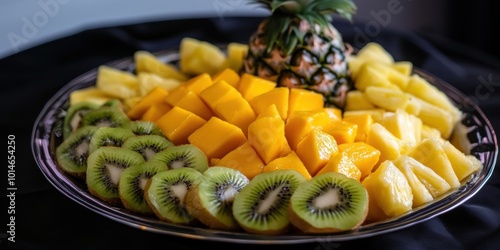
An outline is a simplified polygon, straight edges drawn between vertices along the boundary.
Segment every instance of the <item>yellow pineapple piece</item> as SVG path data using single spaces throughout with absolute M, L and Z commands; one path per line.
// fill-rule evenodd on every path
M 134 53 L 135 71 L 136 74 L 143 73 L 151 73 L 161 77 L 165 79 L 171 79 L 179 81 L 184 81 L 188 78 L 178 70 L 177 67 L 172 64 L 163 62 L 157 57 L 153 54 L 147 51 L 139 50 Z
M 385 64 L 390 65 L 394 63 L 394 59 L 390 53 L 384 48 L 379 44 L 374 42 L 369 42 L 361 48 L 357 54 L 358 58 L 359 58 L 366 61 L 372 61 L 379 62 Z
M 224 63 L 226 59 L 226 56 L 222 50 L 213 44 L 208 42 L 186 37 L 181 40 L 179 53 L 180 55 L 179 63 L 181 72 L 190 75 L 196 75 L 200 74 L 205 73 L 212 75 L 218 72 L 224 68 Z
M 438 139 L 443 137 L 441 137 L 441 132 L 435 128 L 429 126 L 425 124 L 422 124 L 421 131 L 421 137 L 422 139 L 427 138 L 434 138 Z
M 139 82 L 136 76 L 130 72 L 104 65 L 98 67 L 96 83 L 96 87 L 103 92 L 113 97 L 123 99 L 127 99 L 132 97 L 139 96 L 137 91 L 139 84 Z
M 387 112 L 386 114 L 379 123 L 381 124 L 395 136 L 400 139 L 410 147 L 415 146 L 419 141 L 421 130 L 420 132 L 418 122 L 416 125 L 412 122 L 416 122 L 418 118 L 412 119 L 408 113 L 401 109 L 399 109 L 394 112 Z
M 408 149 L 406 144 L 400 139 L 395 136 L 388 130 L 384 126 L 379 123 L 374 123 L 370 128 L 367 137 L 366 143 L 372 146 L 380 151 L 379 163 L 383 162 L 387 160 L 394 160 L 402 154 L 404 154 Z
M 404 174 L 412 190 L 413 198 L 413 207 L 417 207 L 421 205 L 429 202 L 435 199 L 426 187 L 419 179 L 413 171 L 411 164 L 407 163 L 408 159 L 413 159 L 408 156 L 402 155 L 393 161 L 394 165 Z
M 448 139 L 453 131 L 456 123 L 456 117 L 451 113 L 437 106 L 416 97 L 412 97 L 420 103 L 421 109 L 417 116 L 421 119 L 424 124 L 436 129 L 440 132 L 442 138 Z
M 471 159 L 452 144 L 448 141 L 444 141 L 443 148 L 449 160 L 458 179 L 460 181 L 464 180 L 467 177 L 476 172 L 480 169 L 481 165 L 475 164 L 476 162 L 471 161 Z
M 249 45 L 235 42 L 232 42 L 227 45 L 227 57 L 223 65 L 223 67 L 232 69 L 233 70 L 237 72 L 242 68 L 244 59 L 246 56 L 248 52 L 248 46 Z
M 369 64 L 363 64 L 354 83 L 355 88 L 360 91 L 365 91 L 367 87 L 372 86 L 388 88 L 399 88 L 392 84 L 386 75 L 377 68 Z
M 409 61 L 395 61 L 392 65 L 392 67 L 404 75 L 409 77 L 410 76 L 411 76 L 413 69 L 413 63 Z
M 331 157 L 335 156 L 338 152 L 338 146 L 336 141 L 334 137 L 326 133 L 319 129 L 313 129 L 298 143 L 295 151 L 308 170 L 311 176 L 315 176 L 319 170 L 325 166 L 328 162 Z
M 352 110 L 344 111 L 343 116 L 344 120 L 346 118 L 362 116 L 366 115 L 370 115 L 372 118 L 374 122 L 379 122 L 383 117 L 386 112 L 384 109 L 380 108 L 375 108 L 377 109 L 357 110 Z
M 69 99 L 70 101 L 70 105 L 81 102 L 89 102 L 94 103 L 98 105 L 102 105 L 103 104 L 107 101 L 113 98 L 112 96 L 95 87 L 96 86 L 91 86 L 93 87 L 82 88 L 84 89 L 79 89 L 71 91 Z
M 366 67 L 372 67 L 376 69 L 384 75 L 386 76 L 387 80 L 388 80 L 394 85 L 398 87 L 402 90 L 406 89 L 409 80 L 409 76 L 406 75 L 393 68 L 393 64 L 386 64 L 378 62 L 372 61 L 364 63 Z
M 403 173 L 396 167 L 392 161 L 384 161 L 375 171 L 362 180 L 362 184 L 368 191 L 370 199 L 373 199 L 381 210 L 389 217 L 394 217 L 409 211 L 413 208 L 413 195 L 411 187 Z
M 353 90 L 348 92 L 347 91 L 345 109 L 346 111 L 357 110 L 368 110 L 377 108 L 371 103 L 371 102 L 366 99 L 362 91 L 357 90 Z
M 450 161 L 444 149 L 440 140 L 433 138 L 425 138 L 409 152 L 408 155 L 413 158 L 432 169 L 440 176 L 447 181 L 451 188 L 456 188 L 460 186 L 460 182 L 457 176 L 454 171 Z
M 373 86 L 370 86 L 365 89 L 364 93 L 364 97 L 371 103 L 375 106 L 382 108 L 388 111 L 395 111 L 398 109 L 404 109 L 407 105 L 410 99 L 410 95 L 409 95 L 398 89 L 394 88 L 389 88 Z
M 137 76 L 139 83 L 138 90 L 138 94 L 139 96 L 143 96 L 147 94 L 152 90 L 157 87 L 161 87 L 167 91 L 171 91 L 181 85 L 181 81 L 171 78 L 167 79 L 153 73 L 143 72 L 139 72 Z

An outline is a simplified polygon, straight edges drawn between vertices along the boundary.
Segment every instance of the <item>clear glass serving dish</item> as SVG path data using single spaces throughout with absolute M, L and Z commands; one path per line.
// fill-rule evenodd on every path
M 492 126 L 487 118 L 477 105 L 472 102 L 468 97 L 446 82 L 419 69 L 415 68 L 413 72 L 418 74 L 446 93 L 450 98 L 464 113 L 462 120 L 453 134 L 453 141 L 460 144 L 468 153 L 476 156 L 483 164 L 483 168 L 466 180 L 460 188 L 451 191 L 443 197 L 397 217 L 375 223 L 363 225 L 359 229 L 334 234 L 312 235 L 306 235 L 294 233 L 278 236 L 266 236 L 247 233 L 214 230 L 203 227 L 186 226 L 164 222 L 156 218 L 139 215 L 122 208 L 112 206 L 94 197 L 88 192 L 84 183 L 65 173 L 59 168 L 55 160 L 55 148 L 61 142 L 55 131 L 60 124 L 62 115 L 68 106 L 69 95 L 71 91 L 94 85 L 97 75 L 97 68 L 84 73 L 71 81 L 56 93 L 44 106 L 34 124 L 32 134 L 32 154 L 41 171 L 50 183 L 64 195 L 83 206 L 100 215 L 132 227 L 151 232 L 194 239 L 249 244 L 287 244 L 317 242 L 330 242 L 351 240 L 379 235 L 412 226 L 440 215 L 462 204 L 476 194 L 485 185 L 495 168 L 498 152 L 498 146 L 496 136 Z M 179 59 L 178 50 L 166 50 L 154 54 L 164 62 L 177 63 Z M 106 64 L 116 68 L 133 72 L 134 68 L 133 58 L 129 57 Z

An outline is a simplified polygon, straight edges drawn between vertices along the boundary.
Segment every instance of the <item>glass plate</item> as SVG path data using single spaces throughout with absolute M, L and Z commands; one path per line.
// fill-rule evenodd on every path
M 60 170 L 55 161 L 55 148 L 61 141 L 54 131 L 56 127 L 60 125 L 61 118 L 68 105 L 69 95 L 71 91 L 94 85 L 97 74 L 97 68 L 83 74 L 71 81 L 61 89 L 46 103 L 34 124 L 32 135 L 32 153 L 40 169 L 49 182 L 58 190 L 66 196 L 85 207 L 105 217 L 127 225 L 151 232 L 195 239 L 237 243 L 264 244 L 286 244 L 316 242 L 328 242 L 352 240 L 386 233 L 405 228 L 430 219 L 453 209 L 466 201 L 478 192 L 485 184 L 493 172 L 497 160 L 498 148 L 496 136 L 492 126 L 478 106 L 472 102 L 469 98 L 447 83 L 438 78 L 418 69 L 414 69 L 414 73 L 418 74 L 446 93 L 450 98 L 464 113 L 462 120 L 453 134 L 452 141 L 456 143 L 468 153 L 476 156 L 485 165 L 478 172 L 467 179 L 460 188 L 452 191 L 438 199 L 400 216 L 387 220 L 365 225 L 355 230 L 340 233 L 323 235 L 302 235 L 295 233 L 289 235 L 273 236 L 265 236 L 239 232 L 213 230 L 202 227 L 185 226 L 164 222 L 155 218 L 142 216 L 121 208 L 112 206 L 92 196 L 87 190 L 85 184 Z M 108 66 L 133 72 L 134 68 L 133 57 L 110 62 Z M 154 54 L 163 61 L 173 63 L 178 63 L 179 57 L 177 50 L 166 50 Z

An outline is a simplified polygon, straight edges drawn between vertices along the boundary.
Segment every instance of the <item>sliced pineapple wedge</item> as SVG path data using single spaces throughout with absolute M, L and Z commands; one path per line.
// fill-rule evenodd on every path
M 139 84 L 137 77 L 133 73 L 104 65 L 100 65 L 98 69 L 98 73 L 96 81 L 96 87 L 103 92 L 113 97 L 121 99 L 127 99 L 132 97 L 137 96 L 137 91 Z
M 136 67 L 136 74 L 143 72 L 152 73 L 157 75 L 166 79 L 174 79 L 180 81 L 185 81 L 188 77 L 181 72 L 175 65 L 168 63 L 163 62 L 153 54 L 147 51 L 141 50 L 134 53 L 134 60 Z

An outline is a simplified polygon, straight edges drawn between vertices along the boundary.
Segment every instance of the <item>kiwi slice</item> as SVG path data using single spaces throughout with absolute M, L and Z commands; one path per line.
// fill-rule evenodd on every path
M 200 172 L 204 172 L 209 166 L 207 157 L 199 148 L 192 144 L 184 144 L 180 145 L 169 147 L 153 156 L 152 160 L 163 162 L 169 169 L 188 168 L 192 168 Z
M 127 168 L 121 174 L 118 184 L 118 189 L 120 198 L 124 207 L 131 211 L 142 214 L 149 215 L 155 215 L 144 198 L 144 189 L 147 182 L 151 177 L 160 172 L 168 170 L 166 166 L 160 162 L 145 162 L 145 163 Z
M 129 123 L 129 127 L 128 128 L 133 131 L 134 134 L 139 136 L 142 135 L 156 135 L 165 136 L 156 124 L 150 121 L 140 120 L 134 120 Z
M 71 133 L 81 126 L 81 121 L 83 116 L 90 111 L 93 110 L 97 109 L 100 105 L 94 103 L 88 102 L 79 102 L 69 106 L 66 112 L 63 123 L 63 139 L 66 139 L 69 135 Z
M 93 136 L 90 142 L 89 149 L 90 154 L 98 148 L 105 146 L 110 146 L 121 147 L 124 142 L 129 138 L 136 135 L 129 129 L 117 127 L 98 127 Z
M 288 209 L 290 198 L 298 186 L 302 183 L 306 181 L 305 177 L 297 171 L 289 169 L 284 169 L 259 174 L 254 177 L 240 192 L 235 195 L 232 209 L 234 217 L 241 227 L 248 232 L 256 234 L 267 235 L 279 235 L 289 231 L 291 227 L 288 215 Z
M 99 128 L 94 126 L 86 126 L 75 129 L 76 130 L 69 134 L 69 136 L 58 145 L 56 149 L 56 157 L 58 164 L 65 172 L 81 179 L 85 178 L 87 166 L 87 159 L 89 155 L 89 145 L 94 133 Z
M 104 106 L 90 111 L 83 116 L 81 121 L 83 126 L 89 125 L 103 127 L 127 127 L 130 122 L 129 118 L 120 108 Z
M 162 136 L 156 135 L 144 135 L 140 136 L 135 136 L 127 139 L 122 145 L 122 147 L 135 151 L 141 154 L 146 161 L 148 161 L 156 154 L 168 148 L 173 146 L 173 143 L 166 138 Z
M 239 171 L 231 168 L 219 166 L 212 166 L 203 172 L 203 176 L 199 184 L 190 189 L 186 196 L 186 205 L 188 212 L 202 223 L 212 229 L 229 230 L 235 230 L 240 228 L 233 216 L 232 211 L 233 200 L 235 195 L 240 192 L 242 188 L 248 184 L 249 179 Z
M 359 182 L 340 173 L 332 172 L 319 175 L 301 184 L 294 192 L 290 200 L 289 213 L 291 223 L 297 228 L 306 233 L 331 233 L 355 229 L 363 223 L 367 215 L 368 209 L 368 195 L 366 190 Z
M 89 155 L 87 161 L 86 182 L 89 192 L 93 195 L 104 201 L 108 202 L 113 205 L 120 205 L 122 204 L 119 196 L 118 185 L 122 172 L 127 168 L 144 163 L 145 161 L 142 155 L 132 150 L 119 147 L 102 147 L 97 149 Z
M 185 197 L 188 191 L 199 182 L 202 175 L 200 172 L 190 168 L 180 168 L 160 172 L 155 175 L 146 183 L 145 194 L 146 202 L 158 218 L 164 221 L 180 224 L 196 224 L 197 220 L 188 212 L 185 203 Z
M 123 106 L 122 102 L 118 99 L 111 99 L 109 100 L 108 100 L 101 105 L 101 107 L 107 107 L 116 108 L 120 110 L 123 110 Z

